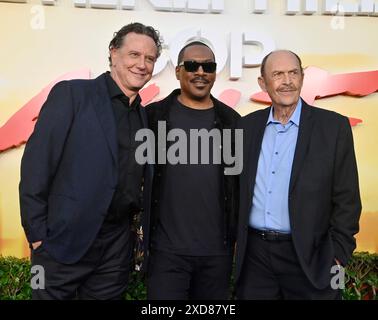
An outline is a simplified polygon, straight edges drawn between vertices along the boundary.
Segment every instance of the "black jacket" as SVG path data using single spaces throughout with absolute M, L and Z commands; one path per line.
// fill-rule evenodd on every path
M 116 124 L 104 73 L 95 79 L 63 81 L 54 86 L 42 108 L 33 133 L 26 145 L 21 164 L 21 179 L 19 189 L 22 224 L 29 242 L 43 241 L 42 246 L 54 259 L 62 263 L 69 264 L 78 262 L 94 241 L 106 215 L 118 182 L 118 152 Z M 147 165 L 145 169 L 144 182 L 144 213 L 148 216 L 153 165 Z M 139 106 L 138 110 L 142 120 L 143 127 L 147 127 L 147 118 L 144 108 Z
M 236 233 L 237 215 L 238 209 L 237 205 L 238 197 L 238 176 L 223 175 L 224 205 L 225 210 L 224 215 L 224 245 L 232 244 L 235 242 Z M 170 130 L 169 115 L 170 106 L 176 103 L 177 97 L 180 93 L 180 89 L 175 89 L 169 96 L 162 100 L 151 104 L 146 107 L 147 114 L 150 128 L 153 132 L 155 136 L 155 146 L 158 146 L 157 139 L 158 125 L 158 121 L 166 121 L 167 134 Z M 144 242 L 149 246 L 151 235 L 156 226 L 158 215 L 157 209 L 160 197 L 161 183 L 165 173 L 165 166 L 156 163 L 154 172 L 151 211 L 151 215 L 149 221 L 145 220 L 143 228 L 144 232 Z M 237 121 L 240 117 L 238 113 L 212 96 L 211 97 L 215 109 L 215 128 L 220 129 L 235 129 Z M 232 137 L 232 147 L 234 150 L 234 131 Z M 149 255 L 149 250 L 145 250 L 145 254 Z M 157 147 L 155 158 L 157 163 Z M 223 169 L 227 166 L 222 163 Z M 222 145 L 223 148 L 223 140 Z
M 348 119 L 334 112 L 310 106 L 302 100 L 302 108 L 298 136 L 290 181 L 288 202 L 293 242 L 301 267 L 314 286 L 319 289 L 325 288 L 330 282 L 330 271 L 336 257 L 345 266 L 356 246 L 354 235 L 359 231 L 359 220 L 361 209 L 357 168 L 353 144 L 353 137 Z M 244 148 L 243 171 L 240 176 L 241 191 L 240 196 L 240 211 L 238 231 L 236 259 L 236 282 L 240 277 L 243 263 L 246 255 L 249 219 L 250 212 L 259 156 L 270 108 L 266 108 L 247 115 L 240 120 L 240 128 L 244 130 Z

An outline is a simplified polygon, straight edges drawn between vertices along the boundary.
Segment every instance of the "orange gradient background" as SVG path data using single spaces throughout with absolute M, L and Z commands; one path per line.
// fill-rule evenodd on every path
M 195 27 L 212 30 L 224 38 L 229 49 L 229 33 L 235 31 L 248 31 L 263 32 L 275 41 L 276 47 L 293 50 L 301 56 L 304 66 L 316 66 L 333 74 L 378 70 L 378 64 L 378 17 L 343 17 L 344 29 L 332 29 L 332 16 L 312 15 L 285 16 L 283 11 L 284 1 L 269 1 L 269 11 L 265 14 L 253 14 L 248 1 L 225 0 L 225 11 L 220 14 L 199 14 L 155 11 L 147 0 L 136 1 L 136 10 L 79 9 L 74 7 L 72 1 L 62 0 L 55 6 L 41 6 L 40 1 L 31 0 L 22 4 L 0 2 L 0 127 L 28 101 L 52 81 L 65 73 L 85 68 L 90 69 L 93 78 L 108 69 L 107 48 L 113 33 L 126 23 L 138 21 L 155 27 L 161 32 L 167 45 L 163 51 L 163 57 L 168 55 L 170 40 L 180 31 Z M 353 128 L 353 132 L 358 163 L 363 210 L 360 222 L 360 231 L 357 237 L 357 251 L 378 252 L 378 153 L 376 140 L 378 136 L 378 92 L 360 98 L 340 95 L 315 101 L 315 105 L 338 112 L 344 115 L 364 120 L 361 124 Z M 29 251 L 21 224 L 18 199 L 18 190 L 20 163 L 24 146 L 0 153 L 0 255 L 29 256 Z M 257 83 L 259 68 L 244 68 L 242 77 L 236 81 L 229 81 L 229 63 L 218 75 L 212 92 L 216 97 L 224 90 L 229 88 L 241 91 L 241 99 L 235 108 L 242 116 L 266 106 L 248 100 L 250 96 L 260 90 Z M 154 83 L 161 88 L 156 100 L 163 98 L 179 85 L 174 76 L 174 64 L 168 63 L 165 69 L 153 77 L 149 84 Z M 36 18 L 42 19 L 38 12 L 43 14 L 43 28 L 35 29 Z M 245 53 L 253 53 L 254 49 L 245 45 Z

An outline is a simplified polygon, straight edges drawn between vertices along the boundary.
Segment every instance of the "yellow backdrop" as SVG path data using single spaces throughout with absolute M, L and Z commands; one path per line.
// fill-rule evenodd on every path
M 285 48 L 295 51 L 302 57 L 304 66 L 316 66 L 332 73 L 343 73 L 378 70 L 378 18 L 366 16 L 337 17 L 318 13 L 311 15 L 298 14 L 294 16 L 284 15 L 286 1 L 268 1 L 268 10 L 261 14 L 252 13 L 252 1 L 217 1 L 224 4 L 224 10 L 219 13 L 164 12 L 155 10 L 148 0 L 135 1 L 135 8 L 131 10 L 86 8 L 76 8 L 71 0 L 60 0 L 53 6 L 45 6 L 36 0 L 31 0 L 26 3 L 8 3 L 0 1 L 0 127 L 4 124 L 14 113 L 50 82 L 65 73 L 88 67 L 94 78 L 107 69 L 107 47 L 113 33 L 125 24 L 136 21 L 151 25 L 160 30 L 166 43 L 162 58 L 168 56 L 178 35 L 188 29 L 196 28 L 216 34 L 227 45 L 226 66 L 218 75 L 213 91 L 215 97 L 226 88 L 238 89 L 242 94 L 236 109 L 242 116 L 264 106 L 249 100 L 250 95 L 259 91 L 256 79 L 259 71 L 257 67 L 243 68 L 241 79 L 230 80 L 230 62 L 234 57 L 230 56 L 230 33 L 235 32 L 250 32 L 263 33 L 275 42 L 275 48 Z M 353 128 L 359 171 L 363 211 L 361 221 L 361 230 L 357 237 L 358 245 L 357 249 L 378 252 L 378 154 L 375 142 L 378 136 L 378 92 L 365 97 L 338 96 L 315 101 L 316 105 L 352 117 L 362 119 L 363 123 Z M 19 167 L 24 146 L 0 153 L 0 254 L 5 255 L 25 256 L 29 254 L 20 220 L 18 197 Z M 170 62 L 150 81 L 160 86 L 159 100 L 179 85 L 174 76 L 174 65 Z M 252 56 L 259 53 L 259 47 L 244 45 L 244 53 Z

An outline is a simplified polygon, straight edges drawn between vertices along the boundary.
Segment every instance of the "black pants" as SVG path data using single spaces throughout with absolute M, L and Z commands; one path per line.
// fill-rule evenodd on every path
M 229 299 L 230 291 L 230 279 L 232 264 L 232 258 L 230 255 L 220 256 L 185 256 L 154 250 L 151 254 L 148 270 L 148 299 L 157 300 L 203 300 L 220 299 L 224 300 Z
M 63 264 L 53 260 L 49 254 L 44 250 L 43 245 L 32 251 L 31 258 L 33 266 L 38 265 L 44 267 L 45 277 L 45 289 L 37 289 L 32 291 L 32 298 L 36 300 L 52 300 L 83 299 L 87 300 L 98 299 L 100 300 L 121 299 L 127 287 L 128 277 L 131 266 L 133 247 L 133 240 L 127 227 L 120 225 L 112 228 L 102 229 L 90 248 L 80 261 L 74 264 Z
M 273 241 L 263 240 L 261 236 L 250 232 L 248 236 L 248 242 L 246 254 L 240 278 L 237 284 L 237 299 L 267 299 L 272 300 L 287 299 L 327 300 L 341 299 L 341 291 L 332 289 L 330 286 L 322 290 L 317 289 L 313 286 L 304 273 L 299 263 L 293 244 L 291 240 L 277 240 Z

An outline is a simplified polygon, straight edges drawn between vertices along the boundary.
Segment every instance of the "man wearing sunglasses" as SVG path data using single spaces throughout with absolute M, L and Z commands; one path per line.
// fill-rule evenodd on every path
M 168 143 L 166 150 L 156 150 L 167 154 L 167 164 L 157 163 L 154 175 L 151 220 L 144 228 L 145 241 L 151 245 L 147 253 L 148 263 L 148 299 L 228 299 L 234 237 L 235 215 L 236 188 L 237 184 L 236 177 L 224 175 L 225 165 L 222 160 L 217 162 L 211 157 L 215 148 L 223 149 L 223 141 L 216 145 L 210 141 L 207 151 L 198 146 L 198 150 L 193 150 L 190 135 L 191 130 L 213 130 L 234 129 L 239 114 L 213 97 L 210 93 L 216 78 L 216 67 L 215 56 L 210 46 L 202 39 L 189 42 L 179 52 L 176 76 L 180 83 L 180 89 L 176 89 L 166 98 L 147 107 L 149 124 L 155 135 L 156 142 L 167 137 L 158 137 L 158 127 L 162 122 L 166 125 L 168 134 L 172 128 L 183 130 L 188 138 L 187 163 L 170 164 Z M 190 160 L 196 151 L 199 151 L 198 160 L 205 151 L 210 155 L 208 163 L 192 163 Z M 176 139 L 171 145 L 177 143 Z

